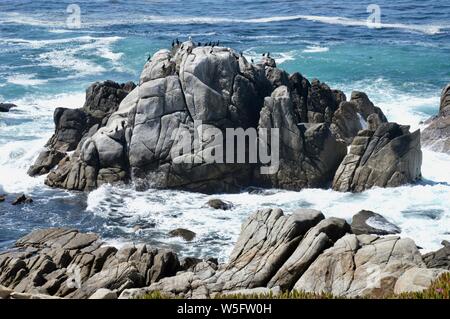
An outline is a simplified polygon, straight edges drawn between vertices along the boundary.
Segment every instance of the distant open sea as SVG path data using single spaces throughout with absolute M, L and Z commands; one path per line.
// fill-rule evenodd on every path
M 0 248 L 11 246 L 15 240 L 33 229 L 56 226 L 72 227 L 101 234 L 105 240 L 115 245 L 133 242 L 143 242 L 173 248 L 182 254 L 202 257 L 213 256 L 225 261 L 239 233 L 241 222 L 252 212 L 261 207 L 281 207 L 288 213 L 301 206 L 323 210 L 325 215 L 348 218 L 363 208 L 376 211 L 401 227 L 403 236 L 410 236 L 426 251 L 438 248 L 441 240 L 450 238 L 450 156 L 423 149 L 423 181 L 417 184 L 391 189 L 375 189 L 359 194 L 338 193 L 330 190 L 311 189 L 298 192 L 270 190 L 257 194 L 218 195 L 235 203 L 235 209 L 225 212 L 208 209 L 203 204 L 212 196 L 175 191 L 152 190 L 139 192 L 127 187 L 104 186 L 89 194 L 50 189 L 43 184 L 44 177 L 30 178 L 25 172 L 54 130 L 52 114 L 56 107 L 81 107 L 84 102 L 85 89 L 92 82 L 110 79 L 120 82 L 136 81 L 148 56 L 161 48 L 168 48 L 174 38 L 185 40 L 190 36 L 197 42 L 220 40 L 221 45 L 232 47 L 257 61 L 263 52 L 270 52 L 279 66 L 289 72 L 299 71 L 309 79 L 317 78 L 349 95 L 352 90 L 365 91 L 376 105 L 380 106 L 390 121 L 411 125 L 412 130 L 421 128 L 421 121 L 438 112 L 440 91 L 450 80 L 450 4 L 449 0 L 417 1 L 375 1 L 381 10 L 381 23 L 378 29 L 368 28 L 365 22 L 370 14 L 366 9 L 373 1 L 350 0 L 342 1 L 258 1 L 238 0 L 218 1 L 153 0 L 143 1 L 107 0 L 50 1 L 0 0 L 0 102 L 16 103 L 19 107 L 8 113 L 0 113 L 0 191 L 14 195 L 26 193 L 34 197 L 33 205 L 18 207 L 0 202 Z M 178 227 L 187 228 L 197 233 L 196 239 L 189 243 L 167 236 L 168 231 Z M 67 19 L 70 15 L 66 10 L 71 3 L 81 8 L 81 29 L 68 28 Z

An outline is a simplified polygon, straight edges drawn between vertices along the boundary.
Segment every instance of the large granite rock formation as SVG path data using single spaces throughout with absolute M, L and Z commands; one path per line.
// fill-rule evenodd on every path
M 345 157 L 337 171 L 333 181 L 333 189 L 339 191 L 345 191 L 360 192 L 375 186 L 380 187 L 394 187 L 415 181 L 421 178 L 421 172 L 422 154 L 420 144 L 420 130 L 410 133 L 408 126 L 401 126 L 395 123 L 381 123 L 375 131 L 369 130 L 360 131 L 352 142 L 349 154 Z
M 450 83 L 443 90 L 441 96 L 440 107 L 438 115 L 434 117 L 427 121 L 429 125 L 423 130 L 422 135 L 422 139 L 423 145 L 430 147 L 434 151 L 442 152 L 450 154 Z
M 56 132 L 48 144 L 48 150 L 42 153 L 30 171 L 31 176 L 49 172 L 46 182 L 50 186 L 78 190 L 91 190 L 105 183 L 133 181 L 138 188 L 176 188 L 202 192 L 234 192 L 251 185 L 297 190 L 307 187 L 325 187 L 330 184 L 340 163 L 346 154 L 346 143 L 350 143 L 361 128 L 366 126 L 375 127 L 386 120 L 381 110 L 373 105 L 364 93 L 354 91 L 349 103 L 342 91 L 334 90 L 317 80 L 310 82 L 299 73 L 289 74 L 277 67 L 274 60 L 266 57 L 258 64 L 251 64 L 241 55 L 227 47 L 197 47 L 191 42 L 186 42 L 169 50 L 160 50 L 145 64 L 138 87 L 111 83 L 95 84 L 88 89 L 86 103 L 82 110 L 57 110 L 55 114 Z M 237 152 L 237 146 L 224 141 L 228 129 L 241 129 L 241 133 L 248 128 L 259 129 L 255 134 L 246 130 L 247 138 L 244 149 L 239 151 L 233 161 L 231 151 Z M 269 163 L 261 153 L 262 148 L 270 155 L 279 155 L 279 162 L 275 156 Z M 261 168 L 268 169 L 262 174 Z M 133 89 L 125 98 L 125 93 Z M 279 148 L 275 144 L 279 138 Z M 73 151 L 69 156 L 64 153 Z

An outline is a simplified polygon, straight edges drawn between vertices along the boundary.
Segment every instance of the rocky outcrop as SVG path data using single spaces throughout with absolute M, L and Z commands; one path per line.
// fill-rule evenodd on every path
M 423 145 L 430 147 L 432 150 L 440 152 L 449 153 L 450 155 L 450 83 L 442 90 L 441 98 L 440 107 L 438 115 L 428 120 L 428 126 L 423 130 L 422 135 L 422 139 Z
M 17 107 L 17 105 L 10 103 L 0 103 L 0 112 L 8 112 L 13 108 Z
M 152 248 L 146 245 L 126 246 L 118 250 L 112 247 L 104 246 L 97 235 L 89 233 L 81 233 L 74 229 L 53 228 L 34 231 L 16 242 L 16 248 L 0 253 L 0 284 L 17 293 L 38 294 L 69 298 L 77 298 L 100 297 L 99 289 L 108 289 L 119 295 L 124 289 L 143 287 L 157 281 L 161 278 L 174 275 L 181 268 L 177 257 L 173 252 L 165 250 Z M 104 299 L 112 294 L 101 294 Z
M 401 232 L 399 227 L 391 223 L 387 220 L 381 215 L 371 211 L 363 210 L 353 216 L 351 226 L 352 233 L 357 234 L 355 235 L 368 234 L 384 235 L 393 234 L 397 234 Z
M 187 258 L 180 264 L 177 255 L 167 250 L 153 248 L 143 244 L 126 246 L 118 250 L 104 245 L 96 234 L 82 233 L 72 229 L 55 228 L 34 231 L 16 242 L 16 247 L 0 254 L 0 298 L 52 298 L 56 297 L 101 299 L 116 298 L 137 298 L 151 292 L 159 292 L 164 295 L 188 298 L 212 298 L 218 295 L 238 294 L 271 293 L 277 294 L 295 289 L 319 294 L 324 292 L 347 297 L 384 297 L 396 292 L 414 291 L 427 288 L 433 279 L 448 270 L 440 268 L 429 268 L 422 258 L 415 243 L 410 239 L 390 236 L 382 238 L 375 235 L 354 235 L 345 220 L 337 218 L 327 218 L 319 211 L 301 208 L 286 216 L 280 209 L 264 209 L 253 213 L 243 225 L 238 239 L 227 263 L 219 265 L 215 259 L 202 260 L 195 258 Z
M 121 84 L 111 81 L 93 83 L 86 91 L 86 101 L 83 108 L 77 109 L 56 108 L 54 112 L 55 133 L 50 139 L 45 146 L 45 150 L 41 152 L 33 165 L 29 169 L 28 174 L 32 176 L 47 174 L 52 168 L 56 167 L 61 160 L 67 156 L 67 152 L 78 151 L 87 137 L 91 136 L 101 127 L 105 125 L 110 115 L 117 110 L 121 102 L 135 86 L 132 82 Z
M 410 133 L 408 126 L 402 126 L 395 123 L 382 123 L 375 131 L 367 130 L 360 131 L 353 141 L 349 152 L 340 165 L 334 177 L 332 189 L 339 191 L 361 192 L 372 187 L 394 187 L 413 182 L 421 178 L 421 172 L 422 154 L 420 144 L 420 130 Z
M 137 87 L 112 83 L 95 84 L 88 89 L 84 109 L 59 111 L 55 113 L 56 133 L 49 142 L 48 150 L 42 154 L 30 170 L 30 175 L 48 173 L 46 185 L 76 190 L 91 190 L 105 183 L 132 182 L 138 189 L 155 188 L 173 188 L 208 193 L 235 192 L 249 186 L 273 187 L 296 190 L 308 187 L 327 187 L 331 182 L 339 165 L 346 154 L 346 146 L 366 123 L 373 129 L 386 120 L 381 110 L 373 105 L 364 93 L 354 92 L 349 103 L 343 91 L 335 90 L 316 79 L 310 82 L 299 73 L 289 74 L 278 68 L 273 58 L 265 57 L 259 64 L 251 64 L 243 56 L 232 49 L 223 47 L 197 47 L 193 42 L 185 42 L 171 49 L 157 51 L 145 65 Z M 238 129 L 246 138 L 230 143 L 227 129 Z M 238 148 L 237 142 L 245 143 L 244 148 Z M 134 89 L 125 97 L 125 92 Z M 64 153 L 73 151 L 69 156 Z

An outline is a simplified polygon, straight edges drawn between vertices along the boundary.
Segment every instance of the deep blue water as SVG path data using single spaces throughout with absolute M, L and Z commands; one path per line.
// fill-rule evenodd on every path
M 368 28 L 365 22 L 369 15 L 366 7 L 374 1 L 250 1 L 246 0 L 212 1 L 118 1 L 75 1 L 81 10 L 81 29 L 68 28 L 66 8 L 74 1 L 32 1 L 0 0 L 0 102 L 14 102 L 20 107 L 8 114 L 0 114 L 0 191 L 15 194 L 25 192 L 33 196 L 35 203 L 27 207 L 13 207 L 6 203 L 0 204 L 0 247 L 8 246 L 21 235 L 37 227 L 66 226 L 99 232 L 106 238 L 122 241 L 144 240 L 160 244 L 185 245 L 165 237 L 165 231 L 174 225 L 191 227 L 199 233 L 199 239 L 190 245 L 188 251 L 198 255 L 218 254 L 234 240 L 240 223 L 254 206 L 279 204 L 269 197 L 259 198 L 250 205 L 245 194 L 233 200 L 242 202 L 233 216 L 218 216 L 207 210 L 201 211 L 206 222 L 200 223 L 195 215 L 177 210 L 198 210 L 208 197 L 174 192 L 137 193 L 124 189 L 106 188 L 90 195 L 51 190 L 42 185 L 44 180 L 27 178 L 25 171 L 53 131 L 52 114 L 55 107 L 82 107 L 85 88 L 94 81 L 109 79 L 120 81 L 137 80 L 147 57 L 161 48 L 169 47 L 173 39 L 185 40 L 191 35 L 196 42 L 220 40 L 221 44 L 243 51 L 248 58 L 258 59 L 262 52 L 270 52 L 280 66 L 289 72 L 299 71 L 310 79 L 317 78 L 348 93 L 352 90 L 363 90 L 392 120 L 418 128 L 420 121 L 437 112 L 441 87 L 450 81 L 450 4 L 449 0 L 427 1 L 376 1 L 381 10 L 381 29 Z M 321 208 L 327 212 L 347 217 L 361 209 L 374 205 L 398 223 L 404 224 L 406 235 L 417 234 L 427 248 L 434 248 L 450 229 L 448 200 L 450 193 L 449 187 L 438 185 L 422 191 L 414 190 L 429 197 L 409 196 L 410 188 L 400 192 L 403 205 L 397 206 L 395 197 L 383 204 L 373 203 L 374 192 L 359 196 L 301 193 L 286 195 L 289 199 L 280 204 L 287 209 L 303 206 L 320 207 L 321 200 L 328 203 Z M 425 155 L 424 176 L 434 182 L 449 182 L 447 157 L 430 152 Z M 408 218 L 408 211 L 439 211 L 437 219 Z M 141 234 L 130 231 L 133 225 L 149 223 L 156 226 Z M 118 198 L 124 195 L 141 202 L 139 207 Z M 346 202 L 353 202 L 344 213 L 334 208 Z M 222 220 L 229 220 L 229 228 L 238 228 L 232 231 L 221 230 Z M 428 232 L 437 232 L 439 238 L 427 240 Z M 379 193 L 378 202 L 386 202 L 387 193 Z M 329 200 L 337 196 L 335 205 Z M 437 170 L 437 164 L 445 166 Z

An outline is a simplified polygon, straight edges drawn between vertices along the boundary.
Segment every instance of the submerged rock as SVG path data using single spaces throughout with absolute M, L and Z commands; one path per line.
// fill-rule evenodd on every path
M 402 126 L 395 123 L 383 123 L 374 131 L 366 130 L 360 131 L 351 144 L 350 152 L 344 159 L 338 169 L 333 181 L 333 189 L 337 191 L 348 192 L 361 192 L 372 187 L 395 187 L 416 181 L 421 178 L 421 172 L 422 154 L 420 144 L 420 130 L 410 133 L 408 126 Z
M 0 202 L 4 202 L 6 199 L 6 195 L 0 195 Z
M 196 233 L 187 229 L 179 228 L 172 230 L 169 232 L 169 236 L 174 237 L 180 237 L 184 239 L 186 241 L 191 241 L 196 237 Z
M 29 204 L 33 202 L 32 198 L 30 197 L 28 197 L 24 194 L 23 194 L 19 196 L 10 204 L 14 205 L 25 204 Z
M 357 235 L 366 234 L 386 235 L 391 234 L 397 234 L 401 232 L 400 228 L 386 220 L 382 215 L 372 212 L 373 211 L 362 210 L 353 216 L 351 225 L 351 229 L 353 233 Z
M 223 210 L 228 210 L 232 208 L 233 206 L 233 204 L 232 203 L 223 201 L 219 199 L 210 199 L 207 203 L 207 205 L 211 207 L 211 208 Z

